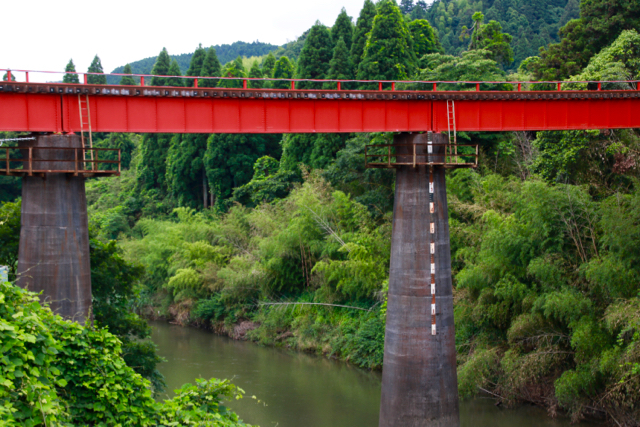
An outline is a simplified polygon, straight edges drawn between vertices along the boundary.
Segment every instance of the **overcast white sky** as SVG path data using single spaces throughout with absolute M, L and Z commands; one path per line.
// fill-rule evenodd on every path
M 69 59 L 73 58 L 77 71 L 86 71 L 95 54 L 99 55 L 106 73 L 118 66 L 155 55 L 165 46 L 171 54 L 193 52 L 199 42 L 206 46 L 242 41 L 249 42 L 257 40 L 278 45 L 294 40 L 317 20 L 331 27 L 343 6 L 355 22 L 365 0 L 324 0 L 320 1 L 282 0 L 261 1 L 257 0 L 210 1 L 188 0 L 113 0 L 109 1 L 49 0 L 4 0 L 2 4 L 2 41 L 0 45 L 0 68 L 62 71 Z

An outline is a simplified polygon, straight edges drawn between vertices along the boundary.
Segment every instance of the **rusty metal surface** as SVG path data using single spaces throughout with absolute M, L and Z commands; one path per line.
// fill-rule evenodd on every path
M 89 256 L 88 222 L 84 178 L 80 176 L 74 177 L 64 173 L 48 173 L 45 178 L 24 175 L 22 185 L 22 212 L 17 285 L 35 292 L 42 292 L 41 299 L 49 302 L 52 311 L 68 319 L 72 319 L 84 323 L 89 316 L 91 304 L 91 276 Z M 40 135 L 29 147 L 44 147 L 77 148 L 81 146 L 80 136 L 74 135 Z M 55 161 L 41 161 L 48 170 L 67 169 L 74 164 L 73 150 L 61 150 L 47 150 L 46 156 L 38 159 L 55 159 Z M 34 150 L 34 157 L 41 156 L 44 151 Z
M 2 82 L 0 86 L 0 130 L 43 132 L 77 132 L 82 130 L 77 94 L 88 95 L 91 114 L 90 123 L 93 132 L 204 133 L 300 133 L 445 131 L 451 124 L 447 103 L 455 102 L 454 120 L 457 131 L 505 131 L 640 128 L 640 115 L 632 113 L 640 107 L 640 90 L 559 91 L 396 91 L 255 89 L 190 88 L 88 85 Z
M 120 160 L 121 154 L 119 149 L 91 148 L 38 147 L 25 144 L 21 147 L 0 147 L 0 154 L 4 154 L 4 158 L 0 158 L 0 174 L 8 176 L 31 176 L 36 175 L 42 177 L 48 173 L 66 173 L 75 176 L 91 177 L 106 176 L 119 176 L 121 165 L 119 160 L 99 160 L 99 154 L 106 152 L 116 152 Z M 105 165 L 117 165 L 117 170 L 111 170 L 103 169 Z M 20 150 L 21 157 L 11 156 L 16 150 Z
M 399 166 L 440 166 L 446 168 L 477 168 L 479 155 L 477 144 L 448 144 L 433 144 L 439 149 L 444 150 L 445 156 L 438 156 L 437 162 L 434 157 L 431 158 L 418 155 L 421 150 L 418 144 L 377 144 L 365 145 L 365 168 L 395 168 Z M 401 161 L 396 150 L 400 146 L 406 147 L 412 155 L 407 161 L 407 155 L 401 157 L 405 160 Z M 472 147 L 472 153 L 464 153 L 465 147 Z M 372 161 L 369 159 L 380 160 L 384 161 Z M 378 153 L 373 153 L 377 149 Z
M 397 168 L 388 299 L 380 416 L 379 427 L 459 427 L 455 339 L 448 218 L 446 199 L 445 169 L 434 166 L 435 214 L 429 213 L 428 166 L 401 166 Z M 431 266 L 429 221 L 435 222 L 436 304 L 437 335 L 431 335 L 431 292 L 430 288 Z M 394 142 L 400 144 L 420 144 L 421 154 L 426 154 L 427 134 L 402 134 L 394 137 Z M 435 134 L 433 143 L 446 143 L 446 135 Z M 408 155 L 401 161 L 408 161 L 411 157 L 407 147 L 397 147 Z M 432 161 L 441 161 L 442 155 L 435 155 Z

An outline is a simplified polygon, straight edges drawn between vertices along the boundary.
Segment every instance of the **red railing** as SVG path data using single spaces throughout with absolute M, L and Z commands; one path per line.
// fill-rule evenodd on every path
M 198 80 L 223 80 L 242 81 L 242 88 L 247 90 L 248 82 L 290 82 L 290 88 L 276 90 L 296 90 L 296 84 L 301 82 L 318 83 L 336 83 L 336 90 L 343 91 L 352 89 L 345 88 L 345 83 L 370 84 L 379 91 L 385 90 L 385 86 L 392 91 L 398 91 L 397 84 L 401 87 L 412 84 L 421 84 L 428 85 L 434 91 L 438 91 L 438 85 L 474 86 L 476 91 L 481 91 L 480 85 L 499 85 L 503 86 L 492 89 L 492 91 L 508 91 L 507 87 L 511 87 L 511 91 L 522 91 L 522 86 L 536 86 L 536 90 L 551 91 L 549 90 L 562 91 L 562 85 L 581 84 L 597 84 L 597 91 L 602 90 L 602 83 L 609 84 L 619 83 L 628 85 L 628 88 L 620 88 L 616 90 L 640 90 L 640 80 L 582 81 L 458 81 L 388 80 L 328 79 L 280 79 L 268 78 L 201 76 L 172 76 L 143 74 L 104 73 L 45 71 L 14 69 L 0 69 L 0 73 L 5 72 L 7 76 L 7 83 L 11 82 L 12 77 L 16 77 L 14 73 L 24 73 L 26 83 L 36 83 L 30 80 L 30 74 L 55 74 L 60 75 L 71 74 L 81 76 L 84 85 L 88 85 L 88 76 L 94 75 L 101 76 L 140 77 L 141 86 L 145 86 L 145 78 L 176 78 L 194 81 L 194 87 L 198 88 Z M 40 82 L 45 83 L 66 84 L 61 82 Z M 571 88 L 571 90 L 585 90 L 580 88 Z M 121 86 L 119 85 L 105 85 L 109 86 Z

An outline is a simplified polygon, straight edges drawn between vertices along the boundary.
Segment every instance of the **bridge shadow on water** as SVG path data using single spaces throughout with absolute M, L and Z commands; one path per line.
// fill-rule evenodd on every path
M 246 392 L 245 399 L 230 402 L 229 406 L 238 413 L 245 422 L 263 427 L 376 427 L 378 422 L 381 382 L 381 374 L 356 368 L 345 363 L 282 349 L 262 347 L 252 343 L 236 341 L 194 328 L 185 328 L 163 322 L 151 322 L 153 329 L 152 339 L 158 346 L 160 355 L 168 360 L 158 367 L 166 378 L 168 389 L 163 398 L 173 395 L 173 390 L 199 377 L 229 378 Z M 550 420 L 543 409 L 528 406 L 512 409 L 497 408 L 490 399 L 476 399 L 461 402 L 460 409 L 462 427 L 566 427 L 570 425 L 567 419 Z M 264 403 L 251 399 L 253 394 Z

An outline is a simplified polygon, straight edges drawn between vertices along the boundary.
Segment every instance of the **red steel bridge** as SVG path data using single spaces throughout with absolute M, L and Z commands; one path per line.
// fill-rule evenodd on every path
M 20 70 L 0 70 L 9 74 L 9 81 L 0 82 L 0 131 L 56 132 L 65 133 L 86 131 L 101 132 L 191 133 L 306 133 L 447 131 L 507 131 L 630 128 L 640 127 L 640 94 L 638 81 L 620 82 L 475 82 L 375 81 L 364 82 L 376 90 L 349 90 L 344 88 L 363 81 L 286 79 L 287 89 L 251 89 L 252 81 L 273 79 L 181 77 L 195 81 L 192 88 L 146 86 L 153 75 L 132 75 L 141 79 L 143 85 L 133 86 L 49 83 L 30 82 L 28 76 L 43 72 Z M 237 81 L 242 88 L 204 88 L 197 85 L 208 79 Z M 570 90 L 570 84 L 588 83 L 594 90 Z M 333 89 L 298 89 L 310 83 L 333 87 Z M 613 85 L 629 89 L 608 90 Z M 21 81 L 11 81 L 11 75 L 18 77 Z M 502 90 L 482 90 L 495 87 Z M 88 74 L 82 73 L 86 83 Z
M 394 209 L 379 427 L 459 427 L 459 417 L 451 262 L 445 167 L 476 167 L 479 149 L 456 144 L 456 131 L 515 131 L 621 128 L 640 128 L 638 82 L 394 82 L 388 81 L 356 82 L 374 90 L 353 90 L 356 81 L 321 81 L 287 80 L 278 84 L 287 89 L 255 89 L 255 79 L 217 78 L 213 80 L 236 80 L 237 89 L 198 87 L 198 83 L 212 78 L 193 77 L 193 88 L 144 86 L 151 76 L 137 74 L 143 84 L 135 86 L 87 84 L 87 73 L 83 84 L 37 83 L 29 81 L 29 70 L 16 73 L 24 81 L 13 81 L 11 72 L 7 70 L 8 80 L 0 83 L 0 130 L 33 132 L 16 150 L 4 146 L 5 158 L 0 158 L 0 174 L 22 176 L 22 221 L 18 269 L 19 285 L 41 293 L 42 298 L 52 301 L 52 309 L 66 317 L 83 321 L 89 318 L 91 302 L 88 225 L 84 179 L 89 176 L 118 175 L 120 166 L 115 154 L 92 148 L 92 132 L 196 133 L 237 133 L 398 132 L 392 145 L 366 147 L 364 156 L 368 167 L 396 168 Z M 316 85 L 324 89 L 305 89 Z

